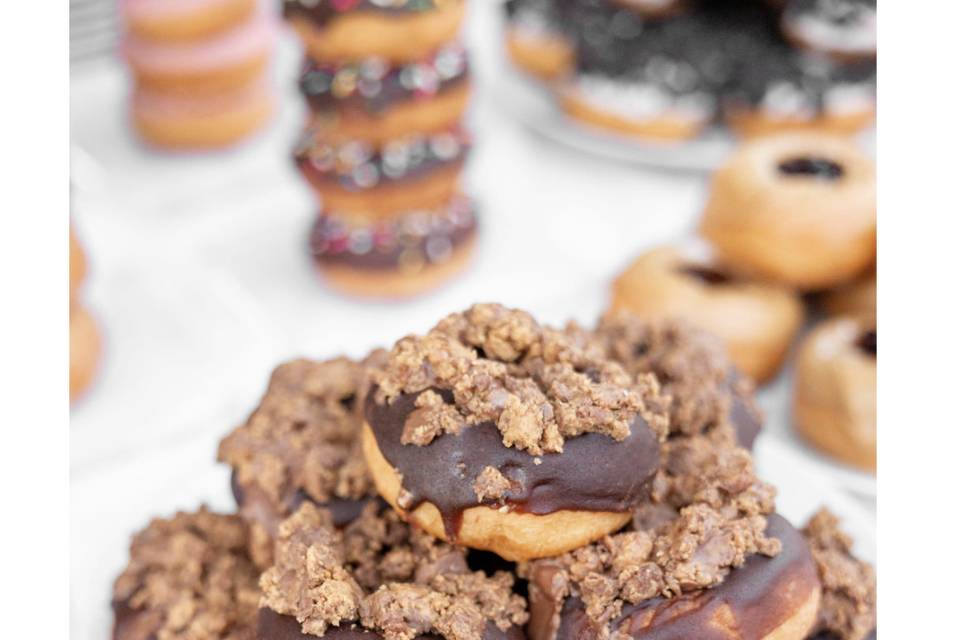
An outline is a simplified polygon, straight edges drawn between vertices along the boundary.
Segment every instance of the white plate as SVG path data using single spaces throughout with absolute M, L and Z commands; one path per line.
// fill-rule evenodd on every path
M 151 517 L 170 514 L 179 509 L 193 509 L 203 502 L 218 510 L 230 510 L 233 506 L 229 491 L 227 470 L 214 462 L 218 434 L 208 434 L 154 449 L 147 454 L 101 468 L 97 474 L 73 481 L 71 508 L 71 583 L 72 637 L 78 640 L 101 640 L 108 638 L 112 618 L 109 603 L 112 580 L 125 564 L 130 535 L 145 525 Z M 827 506 L 842 518 L 843 526 L 855 539 L 857 553 L 871 561 L 876 559 L 876 522 L 864 508 L 828 483 L 804 461 L 774 439 L 761 437 L 757 449 L 758 474 L 779 488 L 778 510 L 794 524 L 800 525 L 820 506 Z M 200 424 L 217 416 L 196 416 L 192 423 L 183 424 L 183 431 L 206 428 Z M 230 425 L 222 424 L 221 433 Z

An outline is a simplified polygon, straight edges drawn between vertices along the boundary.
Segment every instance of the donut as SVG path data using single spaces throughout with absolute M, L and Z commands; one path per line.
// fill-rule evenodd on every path
M 741 277 L 717 260 L 708 246 L 698 243 L 659 247 L 642 254 L 612 283 L 611 312 L 630 312 L 649 319 L 680 318 L 699 328 L 720 338 L 731 360 L 742 373 L 759 383 L 767 381 L 778 372 L 793 338 L 802 323 L 804 314 L 803 304 L 795 293 L 785 288 Z
M 876 471 L 876 322 L 874 318 L 837 317 L 823 322 L 805 338 L 798 351 L 793 390 L 793 421 L 799 434 L 817 448 L 842 461 L 868 471 Z
M 810 550 L 799 532 L 780 516 L 767 516 L 766 537 L 779 542 L 780 550 L 773 558 L 756 552 L 729 572 L 718 585 L 667 597 L 661 596 L 644 597 L 646 593 L 629 591 L 643 586 L 657 565 L 650 562 L 644 564 L 620 587 L 622 608 L 613 611 L 603 610 L 602 594 L 592 594 L 570 577 L 563 567 L 544 561 L 533 570 L 530 585 L 531 622 L 528 635 L 533 640 L 585 640 L 604 637 L 613 632 L 620 638 L 724 640 L 804 640 L 816 619 L 820 589 Z M 639 532 L 615 537 L 608 543 L 609 562 L 631 572 L 631 562 L 650 544 L 648 536 Z M 566 589 L 584 592 L 568 596 Z M 617 578 L 607 578 L 616 588 Z
M 699 330 L 683 320 L 648 320 L 626 312 L 603 316 L 593 333 L 607 357 L 622 365 L 631 375 L 653 374 L 657 378 L 663 394 L 670 399 L 670 433 L 691 435 L 706 434 L 728 444 L 735 443 L 750 451 L 761 429 L 763 418 L 753 394 L 753 385 L 737 371 L 726 355 L 723 345 L 716 337 Z
M 465 10 L 464 0 L 284 0 L 283 13 L 303 42 L 309 57 L 320 62 L 343 62 L 377 56 L 391 64 L 401 64 L 423 59 L 441 46 L 457 39 Z
M 458 193 L 454 198 L 436 210 L 399 212 L 388 218 L 376 215 L 345 215 L 323 212 L 316 221 L 310 236 L 310 249 L 315 265 L 325 281 L 335 288 L 349 294 L 380 298 L 396 298 L 417 295 L 438 286 L 466 268 L 473 254 L 477 233 L 477 222 L 471 201 Z
M 703 65 L 706 49 L 699 46 L 704 36 L 705 24 L 702 20 L 684 17 L 648 24 L 630 11 L 620 9 L 614 12 L 604 11 L 586 14 L 576 34 L 577 62 L 575 72 L 557 88 L 560 107 L 573 119 L 599 129 L 628 136 L 668 141 L 689 139 L 699 134 L 714 118 L 717 106 L 713 84 Z
M 822 294 L 819 298 L 820 306 L 828 313 L 834 315 L 866 315 L 875 317 L 877 309 L 877 293 L 876 270 L 873 268 L 856 280 Z
M 402 521 L 394 511 L 379 512 L 369 504 L 358 519 L 341 531 L 334 527 L 328 513 L 307 502 L 280 525 L 274 564 L 260 577 L 262 596 L 256 632 L 257 640 L 361 639 L 393 638 L 505 640 L 523 640 L 522 626 L 528 618 L 525 598 L 513 592 L 515 577 L 503 570 L 490 575 L 469 569 L 466 551 L 438 541 Z
M 265 75 L 276 42 L 277 30 L 273 17 L 263 11 L 258 11 L 243 22 L 217 34 L 201 40 L 167 42 L 144 38 L 132 33 L 127 35 L 122 44 L 122 51 L 138 84 L 156 91 L 197 94 L 212 94 L 244 88 Z
M 70 311 L 70 400 L 75 400 L 85 391 L 89 388 L 97 369 L 101 352 L 101 338 L 95 322 L 89 312 L 79 303 L 71 300 Z
M 829 56 L 843 62 L 875 60 L 877 51 L 877 13 L 876 0 L 789 0 L 785 5 L 781 18 L 781 28 L 786 39 L 796 46 L 810 51 Z
M 391 217 L 399 211 L 438 209 L 458 194 L 460 177 L 471 142 L 465 129 L 459 128 L 430 135 L 413 135 L 391 141 L 381 148 L 363 141 L 353 141 L 340 144 L 328 142 L 311 130 L 306 131 L 294 152 L 295 162 L 301 172 L 320 197 L 324 207 L 339 213 Z
M 504 5 L 506 16 L 505 45 L 506 51 L 515 65 L 526 73 L 545 82 L 551 82 L 569 74 L 573 68 L 575 52 L 572 44 L 560 24 L 561 22 L 556 0 L 508 0 Z
M 683 0 L 610 0 L 610 3 L 628 10 L 633 11 L 642 16 L 648 18 L 664 18 L 676 15 L 684 10 L 686 2 Z
M 217 34 L 245 20 L 257 10 L 257 0 L 120 0 L 120 14 L 127 30 L 136 37 L 163 42 L 195 40 Z
M 142 640 L 150 638 L 217 638 L 225 640 L 253 640 L 259 599 L 258 571 L 247 556 L 247 533 L 243 520 L 234 515 L 219 515 L 202 507 L 196 512 L 180 512 L 168 519 L 155 519 L 132 539 L 129 563 L 113 584 L 112 603 L 115 617 L 112 640 Z
M 710 193 L 700 225 L 700 232 L 712 242 L 720 258 L 740 270 L 802 290 L 828 288 L 852 279 L 864 271 L 874 262 L 876 253 L 876 192 L 874 163 L 852 143 L 838 138 L 785 134 L 743 144 L 714 175 Z
M 818 640 L 875 640 L 877 620 L 877 597 L 876 574 L 873 566 L 853 556 L 851 538 L 840 529 L 838 518 L 828 510 L 820 509 L 804 527 L 801 532 L 809 545 L 816 564 L 822 588 L 822 595 L 816 623 L 812 637 Z
M 85 253 L 82 246 L 77 238 L 75 231 L 72 224 L 69 229 L 69 283 L 71 300 L 75 297 L 87 274 L 87 261 Z
M 364 505 L 371 501 L 379 502 L 361 453 L 359 437 L 362 420 L 359 411 L 359 399 L 363 392 L 364 364 L 341 357 L 325 361 L 299 359 L 279 365 L 272 374 L 265 394 L 249 418 L 221 441 L 218 450 L 218 460 L 232 467 L 231 486 L 241 516 L 250 526 L 251 556 L 257 566 L 263 568 L 272 562 L 273 543 L 279 523 L 307 501 L 329 510 L 334 526 L 342 527 L 358 517 Z
M 634 381 L 619 365 L 601 358 L 561 331 L 542 327 L 527 313 L 484 303 L 445 318 L 424 336 L 410 336 L 397 342 L 383 367 L 372 370 L 373 385 L 365 404 L 362 440 L 365 457 L 380 495 L 411 522 L 436 537 L 473 549 L 486 550 L 512 561 L 554 555 L 580 546 L 622 527 L 631 517 L 631 507 L 642 497 L 659 461 L 658 438 L 666 435 L 667 420 L 664 402 L 651 375 Z
M 149 90 L 144 87 L 138 87 L 133 94 L 132 109 L 132 120 L 137 131 L 145 141 L 158 147 L 174 149 L 200 149 L 224 147 L 238 143 L 264 125 L 275 110 L 275 95 L 265 80 L 243 88 L 226 93 L 206 96 L 188 95 L 184 96 Z

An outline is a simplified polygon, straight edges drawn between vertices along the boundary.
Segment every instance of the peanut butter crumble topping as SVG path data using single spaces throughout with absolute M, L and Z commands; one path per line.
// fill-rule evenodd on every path
M 514 575 L 501 571 L 491 576 L 469 570 L 464 550 L 443 543 L 403 522 L 392 510 L 378 514 L 374 505 L 368 505 L 361 516 L 341 532 L 333 527 L 327 512 L 305 502 L 298 511 L 280 525 L 273 566 L 261 576 L 262 606 L 297 619 L 304 633 L 321 636 L 330 628 L 355 624 L 380 633 L 388 640 L 411 640 L 421 634 L 434 633 L 448 640 L 481 640 L 488 622 L 504 631 L 527 620 L 525 600 L 512 592 Z
M 130 564 L 115 581 L 113 594 L 114 606 L 117 612 L 117 631 L 124 630 L 117 637 L 129 640 L 253 640 L 259 593 L 256 570 L 246 553 L 247 535 L 245 524 L 236 516 L 218 515 L 201 508 L 197 513 L 177 513 L 172 519 L 156 519 L 134 537 L 130 549 Z
M 418 408 L 410 417 L 404 431 L 404 442 L 424 446 L 440 435 L 486 421 L 494 422 L 502 435 L 503 444 L 536 455 L 563 450 L 564 440 L 588 433 L 602 433 L 620 442 L 630 434 L 630 424 L 639 414 L 659 437 L 666 437 L 668 422 L 656 379 L 652 374 L 635 378 L 617 364 L 606 359 L 567 332 L 539 325 L 528 313 L 494 304 L 477 304 L 466 311 L 449 315 L 424 336 L 407 336 L 396 343 L 384 367 L 372 373 L 378 388 L 375 398 L 379 402 L 390 402 L 400 395 L 431 391 L 418 397 Z M 452 391 L 453 404 L 446 403 L 436 390 Z

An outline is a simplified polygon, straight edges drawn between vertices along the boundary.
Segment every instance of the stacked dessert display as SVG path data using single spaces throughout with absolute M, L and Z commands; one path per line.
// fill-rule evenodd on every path
M 701 638 L 801 640 L 809 638 L 865 639 L 876 627 L 875 576 L 872 567 L 855 558 L 836 518 L 823 510 L 799 531 L 777 514 L 776 490 L 755 475 L 750 448 L 760 424 L 750 385 L 734 369 L 716 340 L 682 323 L 611 314 L 592 331 L 573 324 L 561 329 L 542 326 L 526 312 L 483 303 L 444 318 L 424 335 L 410 335 L 362 360 L 292 361 L 277 368 L 256 411 L 221 442 L 218 458 L 230 466 L 238 514 L 218 515 L 204 509 L 154 521 L 132 541 L 129 564 L 114 583 L 115 640 L 157 638 L 289 640 L 378 638 L 463 640 Z
M 465 267 L 474 246 L 477 226 L 473 203 L 460 191 L 460 178 L 471 140 L 463 125 L 470 87 L 467 56 L 459 37 L 466 0 L 285 0 L 284 14 L 302 40 L 306 53 L 299 84 L 310 111 L 309 122 L 294 152 L 296 164 L 316 195 L 320 209 L 310 237 L 311 252 L 318 270 L 332 286 L 352 294 L 380 297 L 396 297 L 417 294 L 438 285 Z
M 81 300 L 81 288 L 87 274 L 87 261 L 84 251 L 71 225 L 69 240 L 69 269 L 70 319 L 70 371 L 69 388 L 71 402 L 80 396 L 91 384 L 100 358 L 101 345 L 99 332 L 93 318 Z
M 275 110 L 276 95 L 270 79 L 270 65 L 277 38 L 276 20 L 266 0 L 122 0 L 120 7 L 125 31 L 122 52 L 133 76 L 132 123 L 143 140 L 159 147 L 179 149 L 206 149 L 227 146 L 244 139 L 262 126 Z
M 651 317 L 684 319 L 722 338 L 733 361 L 756 382 L 767 382 L 779 373 L 806 319 L 813 320 L 814 329 L 801 339 L 795 360 L 793 422 L 804 439 L 836 459 L 872 473 L 876 468 L 876 212 L 875 163 L 851 142 L 842 138 L 791 133 L 764 137 L 742 145 L 715 174 L 700 224 L 701 237 L 644 252 L 613 283 L 612 308 Z M 812 302 L 808 315 L 804 299 Z
M 851 135 L 874 120 L 876 73 L 876 0 L 560 0 L 507 0 L 506 50 L 516 66 L 548 86 L 563 110 L 572 118 L 589 126 L 629 137 L 656 140 L 686 140 L 698 136 L 709 126 L 719 122 L 746 136 L 785 130 L 816 130 Z

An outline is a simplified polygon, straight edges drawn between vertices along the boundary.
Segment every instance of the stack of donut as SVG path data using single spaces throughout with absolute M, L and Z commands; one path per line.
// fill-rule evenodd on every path
M 874 163 L 849 141 L 840 138 L 791 133 L 759 138 L 743 145 L 715 175 L 699 229 L 703 237 L 673 246 L 656 248 L 640 256 L 614 283 L 612 309 L 654 317 L 681 317 L 723 338 L 733 361 L 756 381 L 764 383 L 778 373 L 805 318 L 802 294 L 820 302 L 813 317 L 824 320 L 800 345 L 796 362 L 794 420 L 798 430 L 811 443 L 836 458 L 869 471 L 876 468 L 876 203 Z
M 696 136 L 712 123 L 723 123 L 744 136 L 787 130 L 815 130 L 846 134 L 857 132 L 874 119 L 876 64 L 876 1 L 868 0 L 507 0 L 506 50 L 516 66 L 548 85 L 568 116 L 593 127 L 623 135 L 656 140 L 685 140 Z
M 460 190 L 460 177 L 471 142 L 462 122 L 471 88 L 466 51 L 458 38 L 467 0 L 284 0 L 284 14 L 303 42 L 306 54 L 298 84 L 309 107 L 309 121 L 294 151 L 295 162 L 319 201 L 320 211 L 310 236 L 310 249 L 318 270 L 332 286 L 352 294 L 376 297 L 404 297 L 429 290 L 464 268 L 472 252 L 477 227 L 473 203 Z
M 262 126 L 274 112 L 276 98 L 270 80 L 270 64 L 276 41 L 276 21 L 267 0 L 122 0 L 120 7 L 125 31 L 122 52 L 133 76 L 132 121 L 136 130 L 145 141 L 159 147 L 177 149 L 207 149 L 228 146 L 247 137 Z
M 99 332 L 91 315 L 80 299 L 81 287 L 87 275 L 87 260 L 83 249 L 71 225 L 69 240 L 70 332 L 70 400 L 75 400 L 90 386 L 99 360 L 101 347 Z

